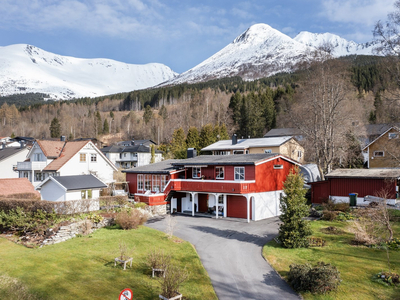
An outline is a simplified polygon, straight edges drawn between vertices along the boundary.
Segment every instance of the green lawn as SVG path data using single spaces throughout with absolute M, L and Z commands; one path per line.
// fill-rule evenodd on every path
M 190 272 L 190 279 L 183 284 L 180 290 L 183 295 L 189 299 L 217 299 L 208 275 L 202 265 L 194 248 L 187 242 L 177 243 L 167 239 L 164 233 L 142 226 L 138 230 L 102 229 L 95 232 L 90 236 L 76 238 L 57 244 L 34 249 L 29 249 L 23 246 L 15 244 L 5 239 L 0 238 L 0 273 L 16 278 L 40 299 L 118 299 L 119 293 L 125 288 L 131 288 L 134 294 L 134 299 L 158 299 L 159 289 L 158 280 L 151 278 L 151 271 L 145 264 L 148 251 L 155 248 L 159 248 L 172 255 L 173 261 L 183 268 L 186 266 Z M 118 256 L 120 241 L 124 241 L 128 248 L 134 248 L 133 257 L 133 267 L 124 271 L 121 267 L 114 267 L 114 258 Z
M 349 223 L 343 222 L 313 221 L 311 224 L 313 231 L 313 236 L 322 238 L 327 241 L 326 246 L 321 248 L 285 249 L 273 241 L 264 246 L 263 251 L 263 255 L 268 261 L 282 277 L 286 278 L 289 269 L 289 265 L 295 263 L 300 264 L 308 262 L 313 264 L 318 261 L 322 261 L 335 265 L 340 272 L 342 281 L 338 291 L 330 293 L 326 295 L 314 295 L 310 293 L 306 293 L 302 294 L 305 299 L 353 299 L 361 300 L 372 299 L 400 299 L 400 287 L 388 287 L 372 281 L 371 277 L 375 274 L 381 271 L 387 271 L 387 264 L 386 251 L 368 248 L 364 246 L 355 246 L 351 245 L 351 241 L 355 236 L 345 230 Z M 400 251 L 390 251 L 390 257 L 391 263 L 397 273 L 400 272 Z M 343 230 L 345 232 L 340 235 L 325 234 L 321 232 L 321 228 L 325 228 L 329 226 L 334 226 Z M 399 222 L 394 225 L 395 232 L 400 232 Z

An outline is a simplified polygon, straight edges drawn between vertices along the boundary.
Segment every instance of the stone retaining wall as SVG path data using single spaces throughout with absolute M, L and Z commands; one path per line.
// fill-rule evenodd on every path
M 61 226 L 57 232 L 53 232 L 51 229 L 46 231 L 46 238 L 43 242 L 41 246 L 45 245 L 49 245 L 59 243 L 75 237 L 80 234 L 85 235 L 89 234 L 98 229 L 103 227 L 112 225 L 114 221 L 112 218 L 104 218 L 101 222 L 97 223 L 93 223 L 92 221 L 88 220 L 84 220 L 76 222 L 70 224 L 65 226 Z

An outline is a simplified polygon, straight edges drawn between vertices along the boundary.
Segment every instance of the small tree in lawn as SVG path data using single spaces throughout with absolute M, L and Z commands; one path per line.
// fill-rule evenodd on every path
M 284 185 L 284 190 L 285 196 L 281 198 L 280 203 L 281 214 L 280 219 L 283 223 L 280 225 L 279 232 L 279 238 L 285 248 L 293 248 L 308 247 L 308 242 L 307 237 L 312 234 L 308 221 L 303 219 L 309 215 L 309 207 L 306 203 L 305 195 L 306 191 L 303 187 L 304 181 L 299 172 L 298 166 L 288 175 Z

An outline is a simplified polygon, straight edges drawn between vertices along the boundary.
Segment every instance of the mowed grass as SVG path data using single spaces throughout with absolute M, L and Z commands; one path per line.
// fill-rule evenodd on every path
M 325 295 L 314 295 L 310 293 L 301 293 L 305 299 L 355 299 L 359 300 L 376 299 L 400 299 L 400 287 L 389 287 L 373 281 L 371 279 L 373 275 L 379 272 L 388 270 L 386 251 L 382 250 L 368 248 L 364 246 L 354 246 L 350 244 L 355 235 L 346 231 L 349 222 L 312 221 L 311 224 L 314 237 L 320 237 L 327 241 L 326 246 L 319 248 L 287 249 L 283 248 L 274 241 L 272 241 L 265 245 L 263 249 L 263 255 L 279 274 L 286 279 L 291 264 L 315 263 L 321 261 L 335 265 L 341 273 L 341 284 L 336 292 L 331 292 Z M 400 273 L 400 251 L 390 251 L 390 263 L 395 272 Z M 325 234 L 320 230 L 329 226 L 334 226 L 344 231 L 342 235 Z M 400 227 L 398 222 L 394 226 L 395 232 L 400 232 Z
M 186 266 L 190 274 L 189 280 L 182 285 L 180 292 L 189 299 L 217 299 L 209 278 L 194 248 L 187 242 L 177 243 L 167 238 L 164 233 L 142 226 L 138 229 L 125 231 L 118 229 L 105 228 L 98 230 L 89 236 L 76 238 L 57 244 L 34 249 L 29 249 L 23 246 L 15 244 L 5 239 L 0 239 L 0 273 L 16 278 L 40 299 L 118 299 L 120 292 L 125 288 L 130 288 L 133 292 L 133 299 L 157 299 L 160 290 L 158 280 L 151 277 L 151 270 L 145 264 L 147 253 L 154 248 L 161 249 L 172 255 L 172 261 L 182 268 Z M 119 256 L 119 245 L 122 240 L 128 248 L 134 249 L 132 256 L 133 260 L 132 269 L 128 267 L 125 271 L 121 266 L 114 267 L 114 258 Z

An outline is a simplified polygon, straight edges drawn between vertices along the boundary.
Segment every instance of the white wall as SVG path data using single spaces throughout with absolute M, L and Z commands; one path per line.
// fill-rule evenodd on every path
M 16 167 L 17 163 L 17 162 L 21 162 L 25 160 L 29 150 L 25 148 L 17 153 L 4 159 L 0 161 L 0 178 L 18 178 L 19 176 L 18 171 L 13 171 L 13 166 L 15 165 Z
M 61 176 L 90 174 L 90 170 L 94 174 L 101 180 L 106 183 L 113 182 L 113 174 L 114 170 L 108 161 L 103 158 L 100 154 L 93 146 L 91 142 L 90 142 L 77 153 L 63 166 L 59 170 Z M 86 162 L 80 162 L 80 153 L 86 153 Z M 91 159 L 91 154 L 97 154 L 97 161 L 92 163 Z
M 349 196 L 329 196 L 330 200 L 331 200 L 335 203 L 339 203 L 341 202 L 346 203 L 350 203 L 350 201 Z M 369 203 L 368 201 L 364 201 L 364 198 L 362 197 L 357 197 L 357 205 L 368 205 Z M 396 200 L 394 199 L 387 199 L 387 204 L 394 205 L 396 204 Z
M 40 191 L 41 197 L 42 200 L 53 201 L 65 201 L 65 193 L 66 191 L 62 187 L 51 180 L 49 180 L 41 187 Z
M 273 217 L 278 216 L 282 213 L 279 208 L 280 200 L 280 196 L 283 191 L 279 190 L 275 191 L 259 193 L 249 194 L 250 200 L 251 198 L 253 210 L 251 219 L 255 221 Z

